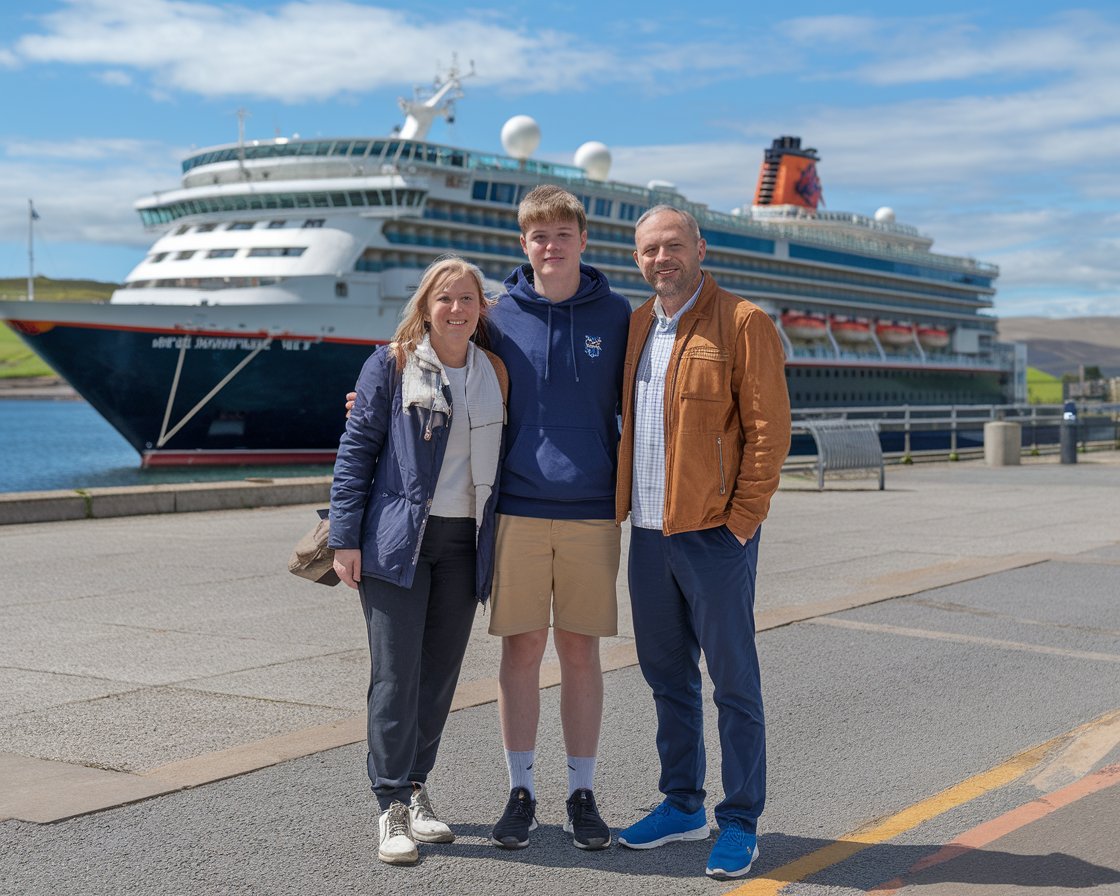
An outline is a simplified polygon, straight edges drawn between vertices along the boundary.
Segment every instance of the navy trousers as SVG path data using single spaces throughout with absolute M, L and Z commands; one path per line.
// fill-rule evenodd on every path
M 478 603 L 475 594 L 475 520 L 430 517 L 424 534 L 413 586 L 407 589 L 364 575 L 359 589 L 367 627 L 371 662 L 370 682 L 367 694 L 367 771 L 382 812 L 395 800 L 409 805 L 413 782 L 424 783 L 432 770 L 462 664 Z
M 691 814 L 704 806 L 706 760 L 704 743 L 702 686 L 699 659 L 702 650 L 714 688 L 722 761 L 723 800 L 715 808 L 717 823 L 736 820 L 753 833 L 765 802 L 765 730 L 753 611 L 759 532 L 744 547 L 725 526 L 665 536 L 658 530 L 632 527 L 628 576 L 637 652 L 642 672 L 653 693 L 657 715 L 657 745 L 661 766 L 659 789 L 674 807 Z

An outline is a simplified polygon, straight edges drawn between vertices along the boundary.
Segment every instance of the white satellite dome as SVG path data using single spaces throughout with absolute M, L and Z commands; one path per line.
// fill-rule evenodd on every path
M 574 157 L 574 164 L 585 171 L 589 179 L 597 181 L 605 181 L 608 176 L 612 158 L 608 147 L 599 141 L 589 141 L 581 145 L 576 151 Z
M 878 209 L 874 215 L 874 220 L 879 223 L 887 224 L 891 224 L 895 223 L 895 211 L 891 208 L 885 206 Z
M 520 160 L 528 159 L 538 147 L 541 139 L 540 127 L 534 119 L 526 115 L 516 115 L 509 119 L 503 126 L 501 130 L 501 142 L 507 154 Z

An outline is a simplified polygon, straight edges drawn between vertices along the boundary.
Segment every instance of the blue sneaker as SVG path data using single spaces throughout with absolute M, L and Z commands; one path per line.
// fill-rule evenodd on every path
M 620 833 L 619 844 L 634 849 L 650 849 L 675 841 L 689 841 L 706 839 L 711 834 L 706 819 L 705 810 L 702 808 L 691 814 L 685 813 L 675 808 L 666 799 L 645 817 Z
M 749 872 L 753 861 L 757 859 L 759 854 L 756 834 L 745 831 L 740 823 L 734 820 L 730 820 L 721 826 L 721 832 L 710 854 L 705 874 L 716 879 L 725 880 L 741 877 Z

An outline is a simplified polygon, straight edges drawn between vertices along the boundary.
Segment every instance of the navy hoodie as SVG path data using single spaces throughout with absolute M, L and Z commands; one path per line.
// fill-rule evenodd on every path
M 618 415 L 631 305 L 624 297 L 612 292 L 603 273 L 581 263 L 579 290 L 564 302 L 552 302 L 535 291 L 531 266 L 523 263 L 505 281 L 506 292 L 490 312 L 492 349 L 506 365 L 510 382 L 508 410 L 507 453 L 501 476 L 498 513 L 549 519 L 613 519 L 618 439 Z

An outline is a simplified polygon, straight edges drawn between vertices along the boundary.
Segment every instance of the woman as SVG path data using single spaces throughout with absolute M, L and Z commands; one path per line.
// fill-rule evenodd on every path
M 430 265 L 404 311 L 392 344 L 375 350 L 364 366 L 335 465 L 330 508 L 330 546 L 335 549 L 334 568 L 343 582 L 359 591 L 366 621 L 371 657 L 371 676 L 368 694 L 368 774 L 380 807 L 378 858 L 390 864 L 413 864 L 418 858 L 416 842 L 450 842 L 454 834 L 434 813 L 426 789 L 468 641 L 477 604 L 488 599 L 493 568 L 496 498 L 507 376 L 501 361 L 475 344 L 476 334 L 487 313 L 481 270 L 460 258 L 447 256 Z

